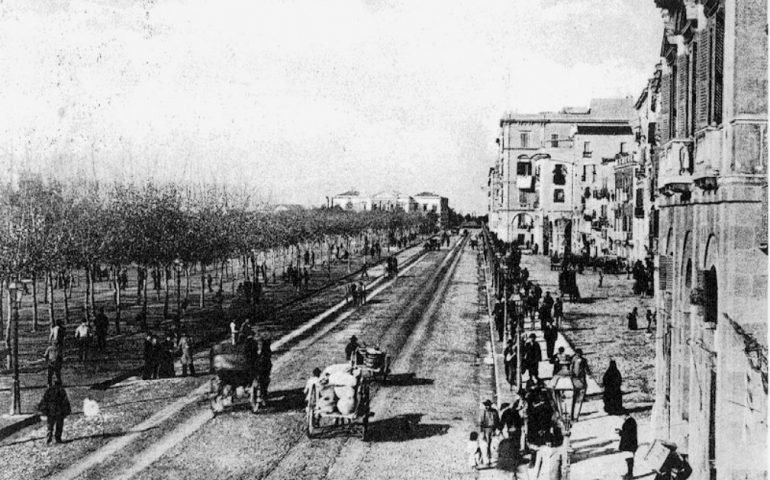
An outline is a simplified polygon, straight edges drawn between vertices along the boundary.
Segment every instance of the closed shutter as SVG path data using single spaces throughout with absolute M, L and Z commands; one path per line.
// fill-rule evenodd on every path
M 671 109 L 671 74 L 664 74 L 661 79 L 660 90 L 660 106 L 659 119 L 658 121 L 660 129 L 660 143 L 665 144 L 671 137 L 669 116 Z
M 708 125 L 709 91 L 709 61 L 711 54 L 711 46 L 709 30 L 706 26 L 698 33 L 697 48 L 697 57 L 696 61 L 697 69 L 697 76 L 696 87 L 697 91 L 696 104 L 697 127 L 702 128 Z
M 713 104 L 713 122 L 718 125 L 722 123 L 723 82 L 724 60 L 724 10 L 720 8 L 715 17 L 714 38 L 714 76 L 713 81 L 714 85 Z
M 659 255 L 659 290 L 664 291 L 672 291 L 673 287 L 673 256 Z
M 675 138 L 682 138 L 687 136 L 686 130 L 687 122 L 687 114 L 688 76 L 689 68 L 688 70 L 689 58 L 685 55 L 680 55 L 677 59 L 676 100 L 677 104 L 676 116 L 675 120 L 676 126 Z

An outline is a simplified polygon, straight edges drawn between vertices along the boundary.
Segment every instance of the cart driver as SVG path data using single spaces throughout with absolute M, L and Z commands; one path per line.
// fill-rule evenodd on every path
M 354 335 L 351 337 L 349 342 L 345 348 L 345 357 L 347 361 L 351 360 L 351 356 L 356 352 L 356 363 L 362 363 L 362 356 L 358 353 L 359 345 L 357 337 Z

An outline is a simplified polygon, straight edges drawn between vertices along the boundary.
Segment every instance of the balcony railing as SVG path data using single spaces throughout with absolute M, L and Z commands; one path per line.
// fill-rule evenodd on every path
M 658 184 L 661 192 L 666 195 L 671 195 L 674 193 L 684 193 L 690 191 L 693 183 L 693 144 L 692 140 L 686 139 L 675 139 L 670 141 L 665 145 L 660 153 L 660 159 Z
M 583 154 L 583 158 L 591 158 L 592 156 L 592 152 L 590 151 L 584 151 Z

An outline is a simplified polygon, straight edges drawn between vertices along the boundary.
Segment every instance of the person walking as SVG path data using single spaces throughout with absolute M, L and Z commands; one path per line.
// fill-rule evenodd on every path
M 87 321 L 85 317 L 75 331 L 75 338 L 78 351 L 78 357 L 81 362 L 86 362 L 87 360 L 91 334 L 90 333 L 90 329 Z
M 631 312 L 627 315 L 628 325 L 628 329 L 633 331 L 638 329 L 637 318 L 638 316 L 637 307 L 634 307 Z
M 652 330 L 652 325 L 654 322 L 655 318 L 653 314 L 650 309 L 646 309 L 646 319 L 647 323 L 646 332 L 651 334 Z
M 539 379 L 538 368 L 539 370 L 539 363 L 542 359 L 542 352 L 539 344 L 536 340 L 536 335 L 531 333 L 524 345 L 522 360 L 522 372 L 528 372 L 530 380 Z
M 181 354 L 180 361 L 182 369 L 182 376 L 185 377 L 188 375 L 188 369 L 191 376 L 195 377 L 195 370 L 191 348 L 191 343 L 189 337 L 183 331 L 177 344 L 177 348 Z
M 271 359 L 272 355 L 270 343 L 271 342 L 269 338 L 263 338 L 260 343 L 260 347 L 256 370 L 258 387 L 257 405 L 262 406 L 266 406 L 268 397 L 268 390 L 270 382 L 270 378 L 272 367 L 272 363 Z
M 622 376 L 618 369 L 615 360 L 610 360 L 609 366 L 602 378 L 604 408 L 605 412 L 611 415 L 617 415 L 623 413 L 621 384 L 622 386 Z
M 551 321 L 547 321 L 545 324 L 545 327 L 543 331 L 544 337 L 546 344 L 546 358 L 550 360 L 554 357 L 554 352 L 555 344 L 557 340 L 558 336 L 558 331 Z
M 504 370 L 506 379 L 512 389 L 515 382 L 516 361 L 514 344 L 512 339 L 509 339 L 503 352 L 504 358 Z
M 62 439 L 64 419 L 71 414 L 71 407 L 69 399 L 60 379 L 57 379 L 54 384 L 48 387 L 38 405 L 38 411 L 47 419 L 47 431 L 46 444 L 50 444 L 53 440 L 57 443 L 62 443 Z
M 176 349 L 170 333 L 167 333 L 164 341 L 158 343 L 158 347 L 157 349 L 159 361 L 158 370 L 158 378 L 171 378 L 175 377 L 174 354 Z
M 494 304 L 493 314 L 495 326 L 498 336 L 498 341 L 501 342 L 504 340 L 504 305 L 501 299 L 499 297 Z
M 553 318 L 555 326 L 559 330 L 561 322 L 563 319 L 563 302 L 560 295 L 555 300 L 553 307 Z
M 638 448 L 637 425 L 636 421 L 631 415 L 627 413 L 624 421 L 620 430 L 616 430 L 620 437 L 619 450 L 622 454 L 625 460 L 627 467 L 627 472 L 623 478 L 629 480 L 633 478 L 634 460 L 635 453 Z
M 553 356 L 552 361 L 554 365 L 554 375 L 564 375 L 568 376 L 571 374 L 570 370 L 571 360 L 570 356 L 565 353 L 565 348 L 563 347 L 559 347 L 557 353 Z
M 486 444 L 486 458 L 491 458 L 491 448 L 492 438 L 496 431 L 500 430 L 500 419 L 498 411 L 492 406 L 492 401 L 488 399 L 483 402 L 484 407 L 481 413 L 479 421 L 480 429 L 482 433 L 482 437 Z
M 148 333 L 145 338 L 144 343 L 143 357 L 144 363 L 143 367 L 142 380 L 148 380 L 154 378 L 154 373 L 156 372 L 156 368 L 154 364 L 155 354 L 154 352 L 153 335 Z
M 63 361 L 61 349 L 60 349 L 55 345 L 49 345 L 44 352 L 44 357 L 47 367 L 47 385 L 50 387 L 53 383 L 53 377 L 55 376 L 57 381 L 61 382 L 61 372 Z
M 96 338 L 96 345 L 99 350 L 103 350 L 106 346 L 106 337 L 107 337 L 109 321 L 105 311 L 104 307 L 100 307 L 98 313 L 95 318 L 94 323 Z
M 576 398 L 572 405 L 571 418 L 574 422 L 578 420 L 581 410 L 587 387 L 587 377 L 590 372 L 587 360 L 584 358 L 582 349 L 576 349 L 576 355 L 571 359 L 570 371 L 575 380 L 576 392 Z M 577 414 L 574 413 L 577 409 Z
M 58 320 L 55 325 L 51 329 L 49 336 L 49 344 L 57 347 L 63 352 L 64 343 L 65 331 L 64 325 L 62 320 Z

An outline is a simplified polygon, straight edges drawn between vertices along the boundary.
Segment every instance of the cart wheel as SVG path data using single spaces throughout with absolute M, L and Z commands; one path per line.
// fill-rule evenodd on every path
M 314 386 L 312 390 L 309 394 L 309 398 L 308 403 L 306 407 L 306 433 L 308 438 L 312 438 L 315 436 L 317 429 L 317 421 L 314 414 L 315 408 L 315 403 L 316 391 Z

